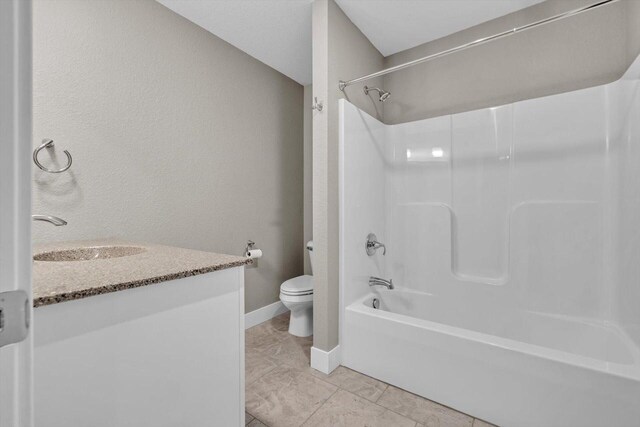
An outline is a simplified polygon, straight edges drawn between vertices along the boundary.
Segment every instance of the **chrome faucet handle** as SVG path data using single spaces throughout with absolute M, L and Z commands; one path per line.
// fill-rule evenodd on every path
M 383 249 L 383 256 L 387 255 L 386 254 L 386 246 L 383 244 L 378 242 L 374 242 L 376 245 L 376 249 L 380 248 L 381 246 Z
M 375 254 L 376 250 L 382 248 L 383 250 L 383 255 L 386 255 L 386 246 L 382 243 L 377 240 L 377 236 L 373 233 L 369 233 L 367 236 L 367 240 L 365 246 L 367 255 L 372 256 Z

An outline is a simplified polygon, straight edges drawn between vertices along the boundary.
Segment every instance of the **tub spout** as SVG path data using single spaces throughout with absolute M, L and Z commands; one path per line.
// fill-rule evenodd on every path
M 383 286 L 390 290 L 394 289 L 394 287 L 392 279 L 388 280 L 387 280 L 380 278 L 371 276 L 369 279 L 369 286 Z

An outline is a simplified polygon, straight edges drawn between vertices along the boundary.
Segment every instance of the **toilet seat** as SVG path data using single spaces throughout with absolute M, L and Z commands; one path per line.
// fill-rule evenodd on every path
M 303 275 L 290 279 L 286 281 L 281 285 L 280 292 L 281 294 L 289 296 L 296 296 L 313 295 L 313 276 L 309 275 Z
M 306 304 L 312 306 L 313 298 L 313 294 L 302 295 L 298 295 L 292 296 L 280 293 L 279 297 L 281 301 L 286 304 L 289 309 L 292 309 L 295 305 L 299 305 L 303 306 Z

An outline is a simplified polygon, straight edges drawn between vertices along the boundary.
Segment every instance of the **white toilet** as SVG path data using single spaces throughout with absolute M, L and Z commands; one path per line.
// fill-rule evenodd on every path
M 309 275 L 303 275 L 288 280 L 283 283 L 280 288 L 280 300 L 290 311 L 289 333 L 296 336 L 302 337 L 306 337 L 313 334 L 313 276 Z M 314 258 L 313 251 L 313 241 L 307 242 L 307 249 L 310 257 L 311 269 L 313 273 L 313 262 Z

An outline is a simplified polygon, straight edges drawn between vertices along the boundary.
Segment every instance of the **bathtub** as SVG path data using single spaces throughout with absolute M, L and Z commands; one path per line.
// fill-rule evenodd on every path
M 376 291 L 345 307 L 342 322 L 341 352 L 343 365 L 460 411 L 502 426 L 608 426 L 640 426 L 640 367 L 636 348 L 615 325 L 592 322 L 582 319 L 521 310 L 492 307 L 472 301 L 448 301 L 423 292 L 397 289 Z M 375 297 L 378 308 L 372 306 Z

